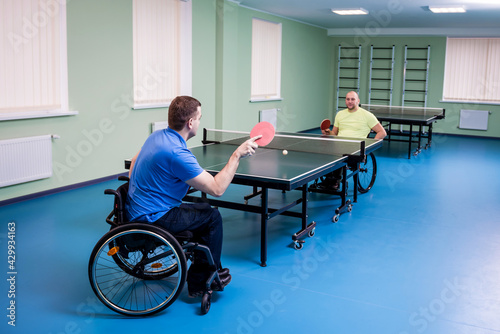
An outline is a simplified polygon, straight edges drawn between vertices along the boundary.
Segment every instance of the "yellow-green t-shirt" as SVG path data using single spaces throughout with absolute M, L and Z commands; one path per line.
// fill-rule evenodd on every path
M 362 108 L 358 108 L 358 110 L 354 112 L 350 112 L 346 109 L 339 111 L 336 116 L 334 122 L 334 126 L 339 128 L 338 136 L 347 137 L 362 138 L 366 138 L 370 132 L 371 128 L 378 124 L 379 122 L 375 115 L 368 111 Z

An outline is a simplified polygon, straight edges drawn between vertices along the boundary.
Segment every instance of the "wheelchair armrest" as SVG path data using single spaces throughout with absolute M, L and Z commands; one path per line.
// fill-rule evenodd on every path
M 118 196 L 118 192 L 116 190 L 112 189 L 105 189 L 104 193 L 107 195 L 113 195 Z

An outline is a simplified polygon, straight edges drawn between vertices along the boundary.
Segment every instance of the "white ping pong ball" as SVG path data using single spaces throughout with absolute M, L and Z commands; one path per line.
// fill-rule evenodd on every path
M 287 150 L 283 150 L 282 154 L 283 152 L 283 155 L 287 155 L 288 153 L 288 151 Z

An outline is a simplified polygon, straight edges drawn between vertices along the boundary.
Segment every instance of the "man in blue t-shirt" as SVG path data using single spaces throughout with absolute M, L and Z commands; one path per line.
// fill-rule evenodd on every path
M 193 97 L 185 96 L 178 96 L 171 102 L 168 113 L 169 128 L 155 132 L 149 136 L 140 151 L 131 161 L 129 191 L 126 204 L 127 218 L 131 221 L 148 222 L 160 226 L 173 233 L 187 230 L 192 232 L 196 241 L 209 247 L 216 265 L 221 268 L 220 262 L 222 245 L 222 219 L 218 210 L 205 203 L 186 204 L 181 202 L 190 186 L 213 196 L 219 197 L 225 192 L 235 174 L 241 158 L 252 155 L 258 146 L 255 142 L 260 136 L 249 139 L 234 151 L 226 165 L 217 175 L 213 176 L 201 168 L 195 157 L 189 150 L 185 142 L 196 135 L 201 119 L 201 103 Z M 211 271 L 203 254 L 195 254 L 195 259 L 189 269 L 187 278 L 189 295 L 193 297 L 203 293 L 208 276 Z M 222 286 L 227 285 L 231 279 L 228 268 L 219 269 Z

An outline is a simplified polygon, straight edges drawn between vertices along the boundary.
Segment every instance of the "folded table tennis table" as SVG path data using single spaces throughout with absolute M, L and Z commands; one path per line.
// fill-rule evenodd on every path
M 342 199 L 342 205 L 334 211 L 338 214 L 352 209 L 352 203 L 347 197 L 346 179 L 353 177 L 356 185 L 359 165 L 364 159 L 365 155 L 381 147 L 383 141 L 372 139 L 353 139 L 310 134 L 288 133 L 278 133 L 267 147 L 259 147 L 254 155 L 241 159 L 232 183 L 252 187 L 253 193 L 244 200 L 214 198 L 191 188 L 183 200 L 189 202 L 207 202 L 213 206 L 233 209 L 261 214 L 261 266 L 267 266 L 267 228 L 269 220 L 278 215 L 284 215 L 301 219 L 301 229 L 291 237 L 297 249 L 302 248 L 305 236 L 313 236 L 315 232 L 316 222 L 308 222 L 308 204 L 309 183 L 335 170 L 349 165 L 349 175 L 345 167 L 341 190 L 338 194 Z M 214 176 L 223 169 L 231 155 L 238 146 L 250 137 L 248 132 L 203 129 L 203 145 L 190 148 L 191 152 L 195 155 L 201 167 Z M 301 194 L 278 209 L 269 205 L 269 189 L 286 191 L 299 190 Z M 260 203 L 256 205 L 248 203 L 248 198 L 260 195 Z M 357 201 L 357 189 L 355 185 L 353 202 Z M 291 211 L 294 206 L 300 206 L 300 210 Z M 130 161 L 125 161 L 125 167 L 129 168 Z M 288 151 L 287 155 L 282 154 L 284 149 Z
M 411 159 L 412 144 L 416 143 L 417 145 L 413 155 L 417 155 L 421 152 L 422 148 L 426 149 L 431 146 L 432 140 L 433 123 L 441 119 L 445 119 L 445 109 L 441 108 L 414 107 L 406 106 L 389 106 L 381 105 L 365 104 L 360 107 L 373 113 L 385 128 L 388 134 L 386 141 L 395 141 L 408 142 L 408 159 Z M 400 127 L 399 129 L 391 127 L 393 124 L 400 125 L 408 125 L 410 130 L 405 130 Z M 426 138 L 427 142 L 424 147 L 422 145 L 422 138 Z M 414 130 L 414 126 L 418 126 L 418 130 Z M 407 139 L 399 139 L 399 137 L 406 137 Z M 425 131 L 425 126 L 427 127 L 427 134 Z

